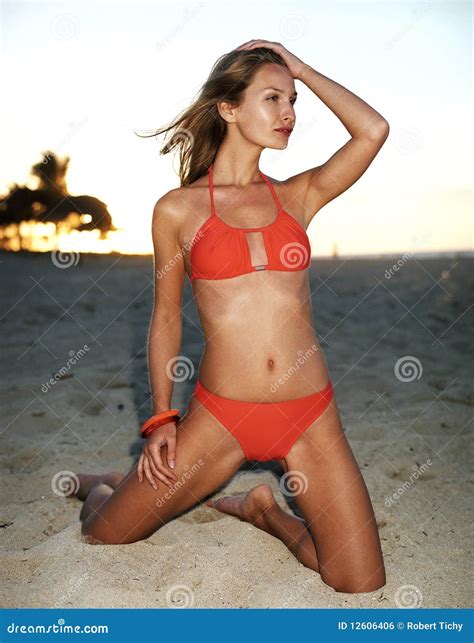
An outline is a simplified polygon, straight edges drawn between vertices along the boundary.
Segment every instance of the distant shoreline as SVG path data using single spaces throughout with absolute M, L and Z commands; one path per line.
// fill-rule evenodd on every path
M 474 258 L 474 250 L 456 250 L 442 251 L 420 252 L 411 252 L 406 250 L 395 253 L 365 254 L 351 255 L 337 254 L 337 256 L 327 255 L 312 257 L 312 258 L 317 260 L 328 259 L 373 259 L 398 258 L 407 254 L 414 258 L 435 258 L 445 258 L 449 257 L 454 258 Z
M 345 260 L 371 259 L 375 260 L 392 258 L 397 259 L 405 255 L 409 255 L 413 258 L 427 259 L 454 258 L 474 258 L 474 250 L 459 250 L 416 252 L 411 252 L 408 250 L 401 250 L 398 252 L 350 255 L 341 254 L 335 255 L 312 255 L 310 260 L 314 261 L 347 259 Z M 115 251 L 108 253 L 100 253 L 85 251 L 78 251 L 78 254 L 99 257 L 113 256 L 149 258 L 153 258 L 153 253 L 122 253 Z M 48 255 L 54 251 L 42 251 L 20 250 L 16 251 L 8 250 L 1 248 L 0 254 L 37 255 Z M 63 250 L 62 253 L 67 254 L 72 251 L 67 250 Z

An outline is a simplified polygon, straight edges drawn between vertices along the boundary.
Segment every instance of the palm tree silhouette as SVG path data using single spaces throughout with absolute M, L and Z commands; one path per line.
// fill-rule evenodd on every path
M 11 238 L 18 239 L 19 249 L 29 249 L 29 243 L 25 243 L 25 239 L 21 232 L 21 223 L 28 222 L 54 223 L 57 238 L 59 227 L 81 231 L 99 229 L 101 239 L 105 238 L 107 232 L 116 230 L 106 204 L 98 198 L 88 195 L 70 195 L 67 189 L 66 176 L 70 160 L 69 155 L 60 160 L 52 151 L 42 152 L 42 160 L 31 167 L 31 174 L 38 180 L 38 186 L 35 190 L 15 183 L 10 186 L 0 205 L 0 248 L 10 248 Z M 7 233 L 8 226 L 13 226 L 13 236 Z

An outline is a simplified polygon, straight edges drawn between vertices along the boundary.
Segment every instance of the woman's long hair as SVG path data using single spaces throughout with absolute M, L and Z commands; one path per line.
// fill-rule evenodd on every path
M 179 148 L 180 160 L 179 172 L 181 187 L 188 185 L 207 172 L 225 135 L 227 124 L 217 110 L 217 101 L 225 101 L 237 106 L 241 104 L 245 90 L 251 83 L 256 72 L 263 64 L 274 63 L 287 67 L 281 56 L 269 48 L 261 47 L 248 50 L 234 50 L 221 56 L 212 67 L 209 77 L 202 86 L 196 100 L 182 112 L 166 127 L 158 129 L 145 137 L 156 136 L 165 132 L 171 132 L 169 139 L 160 150 L 160 154 L 166 154 L 175 148 Z

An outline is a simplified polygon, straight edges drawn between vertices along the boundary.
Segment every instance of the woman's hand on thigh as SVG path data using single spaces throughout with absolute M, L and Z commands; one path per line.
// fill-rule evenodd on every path
M 163 463 L 161 455 L 161 449 L 166 443 L 167 447 L 167 458 L 169 467 L 174 467 L 176 447 L 176 426 L 174 422 L 170 422 L 155 429 L 146 440 L 146 442 L 138 463 L 137 470 L 138 479 L 141 484 L 145 476 L 153 488 L 157 489 L 155 478 L 160 480 L 171 487 L 177 479 L 174 473 Z

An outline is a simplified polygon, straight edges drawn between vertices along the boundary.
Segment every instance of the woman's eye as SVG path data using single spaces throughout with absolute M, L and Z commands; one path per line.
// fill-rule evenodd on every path
M 268 97 L 267 100 L 271 100 L 275 98 L 277 99 L 280 98 L 276 95 L 275 95 Z M 294 105 L 296 101 L 296 98 L 290 101 L 291 104 Z

